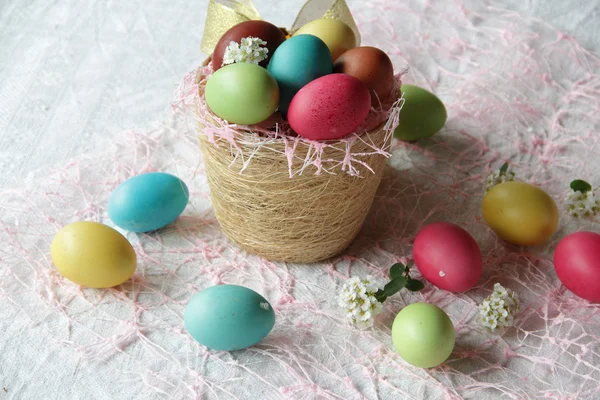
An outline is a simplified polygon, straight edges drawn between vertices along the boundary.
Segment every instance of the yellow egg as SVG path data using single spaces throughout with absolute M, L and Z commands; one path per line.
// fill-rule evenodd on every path
M 322 40 L 327 46 L 331 52 L 333 61 L 334 61 L 344 52 L 358 45 L 356 36 L 350 27 L 341 21 L 332 19 L 317 19 L 306 24 L 293 34 L 295 36 L 304 34 L 308 34 L 316 36 Z
M 482 213 L 487 224 L 499 237 L 514 245 L 535 245 L 544 242 L 552 236 L 558 226 L 558 209 L 553 199 L 543 190 L 527 183 L 514 181 L 502 183 L 492 188 L 485 196 L 482 203 Z
M 73 282 L 83 286 L 95 288 L 106 288 L 118 285 L 129 279 L 135 271 L 136 265 L 136 255 L 129 241 L 117 231 L 110 227 L 99 223 L 87 221 L 81 221 L 67 225 L 56 234 L 51 245 L 51 257 L 56 267 L 63 276 Z

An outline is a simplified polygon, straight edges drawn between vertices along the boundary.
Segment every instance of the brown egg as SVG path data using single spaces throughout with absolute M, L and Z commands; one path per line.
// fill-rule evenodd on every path
M 345 52 L 334 62 L 334 73 L 344 73 L 352 76 L 360 80 L 370 89 L 371 95 L 371 104 L 375 107 L 379 107 L 380 103 L 384 103 L 388 97 L 394 85 L 394 74 L 392 62 L 385 52 L 379 49 L 372 47 L 356 47 Z
M 281 29 L 274 25 L 265 21 L 247 21 L 236 25 L 231 28 L 221 37 L 214 50 L 212 59 L 213 67 L 215 71 L 222 67 L 223 57 L 226 49 L 231 41 L 240 43 L 242 38 L 249 37 L 257 37 L 267 42 L 268 58 L 259 64 L 264 67 L 266 67 L 270 58 L 279 45 L 285 41 L 286 37 L 284 33 Z

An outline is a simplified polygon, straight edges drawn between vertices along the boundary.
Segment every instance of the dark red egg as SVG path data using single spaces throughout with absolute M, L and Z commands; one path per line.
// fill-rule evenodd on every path
M 213 70 L 217 70 L 222 67 L 223 58 L 226 48 L 232 41 L 240 43 L 243 38 L 250 37 L 257 37 L 267 42 L 266 46 L 268 50 L 268 58 L 260 63 L 261 66 L 266 67 L 272 55 L 280 44 L 286 40 L 286 36 L 282 30 L 276 26 L 266 21 L 247 21 L 236 25 L 229 29 L 221 38 L 218 42 L 214 50 L 212 60 Z

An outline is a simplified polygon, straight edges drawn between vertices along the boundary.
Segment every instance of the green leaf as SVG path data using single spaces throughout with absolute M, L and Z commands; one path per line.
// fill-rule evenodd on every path
M 403 263 L 395 263 L 390 269 L 390 276 L 392 279 L 402 276 L 402 275 L 406 268 Z
M 499 170 L 500 175 L 501 174 L 505 174 L 507 172 L 509 165 L 506 161 L 501 167 Z
M 424 288 L 424 284 L 420 281 L 418 280 L 409 279 L 405 286 L 407 290 L 414 292 L 417 292 L 423 289 Z
M 374 295 L 375 298 L 381 303 L 383 303 L 387 298 L 387 297 L 382 289 L 379 289 Z
M 585 193 L 593 189 L 592 188 L 592 187 L 588 182 L 578 179 L 571 182 L 570 187 L 573 191 L 578 191 L 582 193 Z
M 403 288 L 404 288 L 408 280 L 408 278 L 402 276 L 393 279 L 387 284 L 384 287 L 383 292 L 384 290 L 384 295 L 388 297 L 393 295 L 398 292 Z

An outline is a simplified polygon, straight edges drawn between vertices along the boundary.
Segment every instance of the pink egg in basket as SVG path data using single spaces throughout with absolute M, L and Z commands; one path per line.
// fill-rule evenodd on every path
M 364 122 L 371 108 L 371 98 L 368 88 L 358 79 L 346 74 L 330 74 L 317 79 L 304 86 L 293 98 L 288 109 L 288 120 L 291 127 L 302 137 L 313 140 L 330 140 L 342 138 L 350 134 Z

